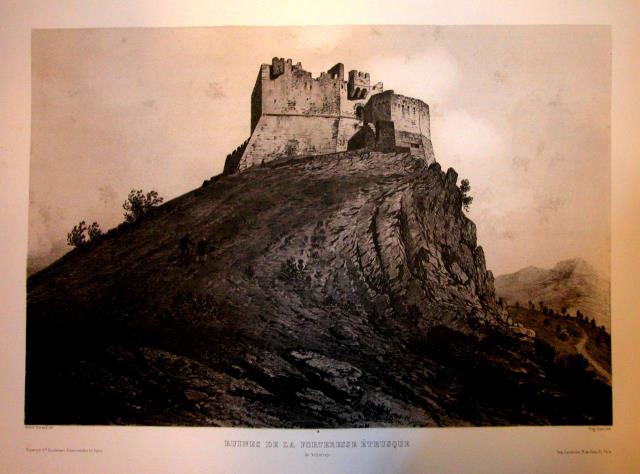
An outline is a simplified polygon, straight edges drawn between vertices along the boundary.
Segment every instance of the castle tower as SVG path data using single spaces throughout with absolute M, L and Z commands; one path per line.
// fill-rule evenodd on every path
M 348 99 L 353 100 L 366 99 L 370 91 L 370 81 L 369 74 L 354 70 L 349 71 L 348 86 Z
M 225 173 L 234 173 L 272 160 L 302 156 L 327 154 L 365 147 L 383 150 L 406 150 L 416 155 L 422 155 L 429 161 L 433 160 L 430 138 L 428 105 L 421 101 L 389 92 L 383 93 L 383 84 L 379 82 L 371 86 L 369 73 L 351 69 L 345 82 L 345 67 L 341 62 L 315 78 L 298 63 L 294 64 L 291 59 L 274 57 L 270 64 L 262 64 L 251 95 L 251 135 L 247 142 L 231 154 L 225 165 Z
M 435 160 L 430 135 L 430 115 L 429 106 L 421 100 L 397 94 L 392 90 L 388 90 L 382 93 L 372 96 L 365 106 L 364 119 L 365 124 L 373 126 L 376 131 L 376 141 L 375 146 L 382 151 L 407 151 L 413 155 L 422 156 L 431 164 Z
M 279 158 L 332 153 L 347 150 L 348 141 L 363 124 L 364 108 L 368 95 L 382 91 L 382 83 L 370 87 L 369 74 L 356 71 L 349 72 L 349 81 L 345 81 L 345 67 L 341 62 L 315 78 L 298 63 L 294 65 L 290 59 L 274 57 L 270 64 L 261 65 L 251 97 L 251 137 L 237 165 L 237 171 Z M 357 94 L 349 93 L 350 86 Z

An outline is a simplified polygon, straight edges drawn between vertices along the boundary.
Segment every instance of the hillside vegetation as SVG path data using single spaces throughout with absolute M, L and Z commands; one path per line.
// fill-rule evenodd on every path
M 611 422 L 611 388 L 577 359 L 568 359 L 517 326 L 496 299 L 491 272 L 486 269 L 482 248 L 477 245 L 474 225 L 464 214 L 456 174 L 402 153 L 351 152 L 272 163 L 236 175 L 213 178 L 204 186 L 162 205 L 141 220 L 112 231 L 87 247 L 75 250 L 28 280 L 26 422 L 44 424 L 123 424 L 300 427 L 435 426 L 538 424 L 606 424 Z M 195 244 L 206 239 L 206 250 L 182 252 L 180 242 L 186 238 Z
M 600 276 L 590 264 L 581 259 L 568 259 L 557 263 L 553 268 L 548 270 L 535 267 L 528 267 L 511 274 L 498 276 L 495 280 L 496 294 L 512 304 L 519 302 L 524 304 L 528 301 L 544 301 L 547 306 L 560 313 L 564 308 L 568 313 L 575 314 L 578 309 L 590 318 L 594 318 L 599 326 L 604 325 L 606 329 L 610 331 L 610 286 L 608 281 Z

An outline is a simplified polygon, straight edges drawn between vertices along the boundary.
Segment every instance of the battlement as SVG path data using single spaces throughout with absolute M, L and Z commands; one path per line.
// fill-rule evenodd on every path
M 344 79 L 344 65 L 341 63 L 337 63 L 337 64 L 328 70 L 327 72 L 333 79 L 337 79 L 341 81 L 345 80 Z
M 420 134 L 430 139 L 430 117 L 429 106 L 424 102 L 418 99 L 397 94 L 392 90 L 388 90 L 384 92 L 371 97 L 365 106 L 364 117 L 364 122 L 374 124 L 380 120 L 387 121 L 393 121 L 396 128 Z
M 356 70 L 349 71 L 348 84 L 348 100 L 361 100 L 367 97 L 370 91 L 370 78 L 368 73 L 364 73 Z
M 234 172 L 250 166 L 282 157 L 287 157 L 339 152 L 359 146 L 374 147 L 381 149 L 406 149 L 432 160 L 429 125 L 429 110 L 427 104 L 419 100 L 385 91 L 381 81 L 372 86 L 369 72 L 350 70 L 346 81 L 344 64 L 338 63 L 315 78 L 309 71 L 304 70 L 300 62 L 295 63 L 290 59 L 274 57 L 270 63 L 261 65 L 251 97 L 251 136 L 239 160 L 236 153 L 228 172 Z

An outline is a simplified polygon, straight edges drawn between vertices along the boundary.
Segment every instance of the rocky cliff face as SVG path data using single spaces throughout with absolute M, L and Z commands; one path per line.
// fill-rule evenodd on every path
M 492 273 L 487 271 L 482 247 L 477 246 L 475 226 L 462 212 L 456 173 L 400 153 L 351 152 L 275 163 L 209 181 L 203 187 L 163 205 L 141 223 L 114 232 L 90 248 L 74 251 L 28 281 L 27 421 L 34 423 L 116 423 L 287 426 L 441 425 L 530 423 L 541 419 L 504 396 L 524 372 L 530 381 L 540 371 L 534 363 L 495 342 L 497 337 L 511 338 L 509 315 L 496 304 Z M 177 241 L 188 232 L 193 242 L 208 239 L 208 259 L 180 258 Z M 496 399 L 484 384 L 500 386 L 503 394 Z M 474 352 L 491 337 L 494 343 L 484 354 Z

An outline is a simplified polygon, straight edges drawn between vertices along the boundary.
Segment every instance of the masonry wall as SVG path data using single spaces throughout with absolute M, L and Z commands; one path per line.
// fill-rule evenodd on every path
M 365 122 L 374 124 L 380 120 L 393 121 L 396 129 L 414 133 L 419 133 L 430 139 L 430 124 L 429 109 L 428 105 L 420 100 L 396 94 L 391 90 L 372 96 L 365 109 Z
M 430 139 L 430 124 L 429 109 L 428 105 L 420 100 L 400 95 L 393 94 L 390 103 L 390 110 L 391 120 L 394 121 L 396 129 L 421 134 Z
M 252 134 L 262 114 L 262 84 L 265 74 L 268 78 L 269 74 L 269 66 L 262 65 L 257 78 L 252 92 L 251 99 L 251 130 Z
M 248 143 L 239 165 L 240 171 L 254 165 L 259 165 L 279 158 L 301 156 L 312 154 L 323 154 L 336 152 L 340 126 L 340 118 L 334 117 L 271 115 L 262 115 Z
M 336 152 L 346 151 L 348 148 L 349 141 L 362 127 L 362 123 L 359 119 L 345 117 L 341 117 L 338 122 L 338 132 L 336 140 Z
M 387 91 L 371 97 L 365 107 L 364 114 L 364 121 L 374 125 L 379 121 L 391 121 L 391 103 L 393 95 L 393 91 Z
M 395 127 L 393 122 L 381 120 L 377 122 L 376 131 L 376 142 L 375 146 L 376 150 L 384 152 L 391 152 L 396 150 L 397 148 Z
M 435 160 L 430 139 L 430 121 L 428 105 L 419 100 L 385 91 L 381 82 L 371 86 L 369 74 L 354 70 L 350 71 L 348 81 L 344 80 L 344 65 L 340 62 L 316 78 L 302 68 L 301 63 L 293 64 L 290 59 L 273 58 L 272 63 L 261 65 L 251 97 L 251 135 L 246 145 L 238 149 L 227 158 L 225 173 L 240 171 L 249 167 L 282 158 L 333 153 L 360 148 L 373 148 L 386 151 L 403 150 L 423 157 L 430 163 Z
M 251 137 L 239 164 L 239 169 L 284 157 L 347 151 L 349 141 L 361 127 L 367 98 L 352 100 L 348 99 L 348 82 L 344 80 L 344 66 L 340 63 L 318 77 L 314 78 L 298 64 L 294 65 L 290 61 L 275 57 L 272 65 L 262 64 L 252 93 L 251 104 Z M 382 82 L 368 89 L 371 94 L 377 94 L 383 90 Z
M 300 69 L 295 69 L 285 73 L 273 79 L 269 79 L 269 69 L 267 65 L 266 74 L 262 73 L 262 82 L 261 87 L 262 97 L 261 114 L 314 115 L 339 116 L 340 112 L 340 92 L 342 81 L 333 78 L 326 73 L 319 78 L 312 78 L 310 73 Z

